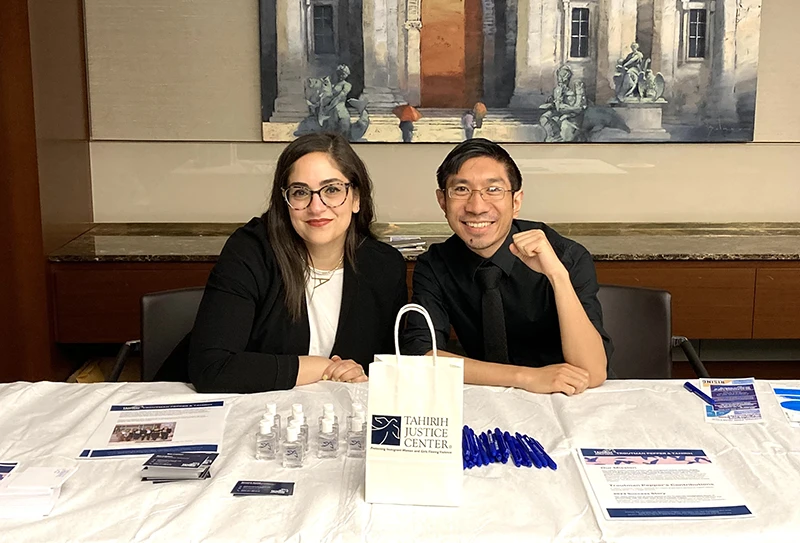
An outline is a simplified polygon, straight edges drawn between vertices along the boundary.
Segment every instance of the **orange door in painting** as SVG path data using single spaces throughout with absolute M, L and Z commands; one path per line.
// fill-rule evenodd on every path
M 451 108 L 471 108 L 475 102 L 482 98 L 482 82 L 483 46 L 481 0 L 421 0 L 421 12 L 422 26 L 420 40 L 421 68 L 421 102 L 423 107 Z

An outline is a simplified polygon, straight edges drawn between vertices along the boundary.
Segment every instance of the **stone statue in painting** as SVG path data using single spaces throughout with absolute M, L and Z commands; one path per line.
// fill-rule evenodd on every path
M 589 100 L 585 84 L 580 78 L 573 81 L 573 73 L 569 65 L 563 65 L 556 71 L 556 84 L 550 99 L 539 107 L 545 110 L 539 119 L 541 137 L 536 141 L 553 142 L 580 142 L 591 141 L 594 134 L 606 128 L 621 130 L 627 133 L 630 129 L 620 115 L 610 107 L 593 105 Z
M 307 79 L 305 92 L 309 115 L 298 126 L 293 135 L 298 136 L 311 132 L 330 131 L 337 132 L 347 137 L 351 141 L 356 141 L 363 137 L 369 125 L 369 114 L 366 109 L 368 103 L 364 100 L 348 99 L 348 95 L 352 89 L 352 85 L 347 79 L 351 73 L 348 65 L 340 64 L 336 69 L 336 83 L 334 84 L 329 77 Z M 348 104 L 356 110 L 358 116 L 354 123 L 351 119 Z
M 651 58 L 646 60 L 637 43 L 632 43 L 631 51 L 625 58 L 618 61 L 613 78 L 615 85 L 615 91 L 617 102 L 654 102 L 662 100 L 665 89 L 665 82 L 661 73 L 654 73 L 651 67 Z
M 547 110 L 540 116 L 539 123 L 545 129 L 545 142 L 569 142 L 580 141 L 581 133 L 582 113 L 588 108 L 588 103 L 584 84 L 581 80 L 570 86 L 573 74 L 569 66 L 563 65 L 557 70 L 556 77 L 557 82 L 553 94 L 547 102 L 539 108 Z

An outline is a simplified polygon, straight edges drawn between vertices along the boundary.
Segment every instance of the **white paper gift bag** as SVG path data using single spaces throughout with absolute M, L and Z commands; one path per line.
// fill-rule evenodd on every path
M 398 332 L 403 313 L 417 310 L 426 318 L 433 340 L 433 352 L 436 353 L 436 340 L 430 316 L 424 308 L 416 304 L 408 304 L 399 311 L 395 325 L 395 355 L 376 355 L 369 372 L 369 384 L 365 494 L 367 503 L 458 506 L 461 501 L 463 466 L 462 451 L 463 359 L 432 356 L 400 356 Z

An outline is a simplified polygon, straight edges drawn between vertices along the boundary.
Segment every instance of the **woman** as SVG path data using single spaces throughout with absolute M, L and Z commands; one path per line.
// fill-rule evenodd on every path
M 371 181 L 365 166 L 342 135 L 321 133 L 304 135 L 289 144 L 278 159 L 268 212 L 232 233 L 210 275 L 191 337 L 189 353 L 189 376 L 198 391 L 253 392 L 283 389 L 327 379 L 349 382 L 367 381 L 366 372 L 374 354 L 393 352 L 393 329 L 396 312 L 407 300 L 405 261 L 397 250 L 376 240 L 370 230 L 374 215 Z

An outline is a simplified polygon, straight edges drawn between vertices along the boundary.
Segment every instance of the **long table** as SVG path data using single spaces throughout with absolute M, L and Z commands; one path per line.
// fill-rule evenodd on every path
M 536 436 L 559 465 L 558 471 L 515 468 L 510 462 L 464 472 L 463 505 L 458 508 L 373 505 L 364 502 L 364 459 L 318 459 L 313 455 L 302 469 L 285 469 L 276 461 L 254 460 L 255 428 L 267 402 L 274 401 L 285 418 L 292 403 L 302 402 L 315 424 L 323 403 L 333 402 L 341 418 L 354 400 L 366 402 L 367 386 L 323 382 L 286 391 L 246 395 L 198 395 L 188 386 L 176 383 L 68 384 L 47 382 L 0 384 L 0 460 L 42 465 L 78 463 L 78 472 L 66 482 L 52 515 L 39 520 L 0 520 L 0 541 L 332 541 L 501 541 L 640 542 L 661 541 L 779 542 L 796 541 L 800 519 L 800 428 L 792 428 L 786 421 L 767 382 L 756 381 L 764 422 L 746 425 L 712 425 L 703 421 L 703 402 L 683 389 L 681 381 L 612 381 L 574 397 L 530 394 L 516 389 L 466 386 L 464 392 L 464 422 L 476 430 L 497 427 Z M 640 448 L 703 448 L 709 453 L 755 514 L 751 518 L 673 521 L 599 521 L 573 452 L 576 447 Z M 174 403 L 224 397 L 233 405 L 227 417 L 222 450 L 209 480 L 163 484 L 140 482 L 139 471 L 143 458 L 77 460 L 77 456 L 112 404 Z M 294 496 L 234 497 L 229 493 L 238 480 L 295 481 Z

